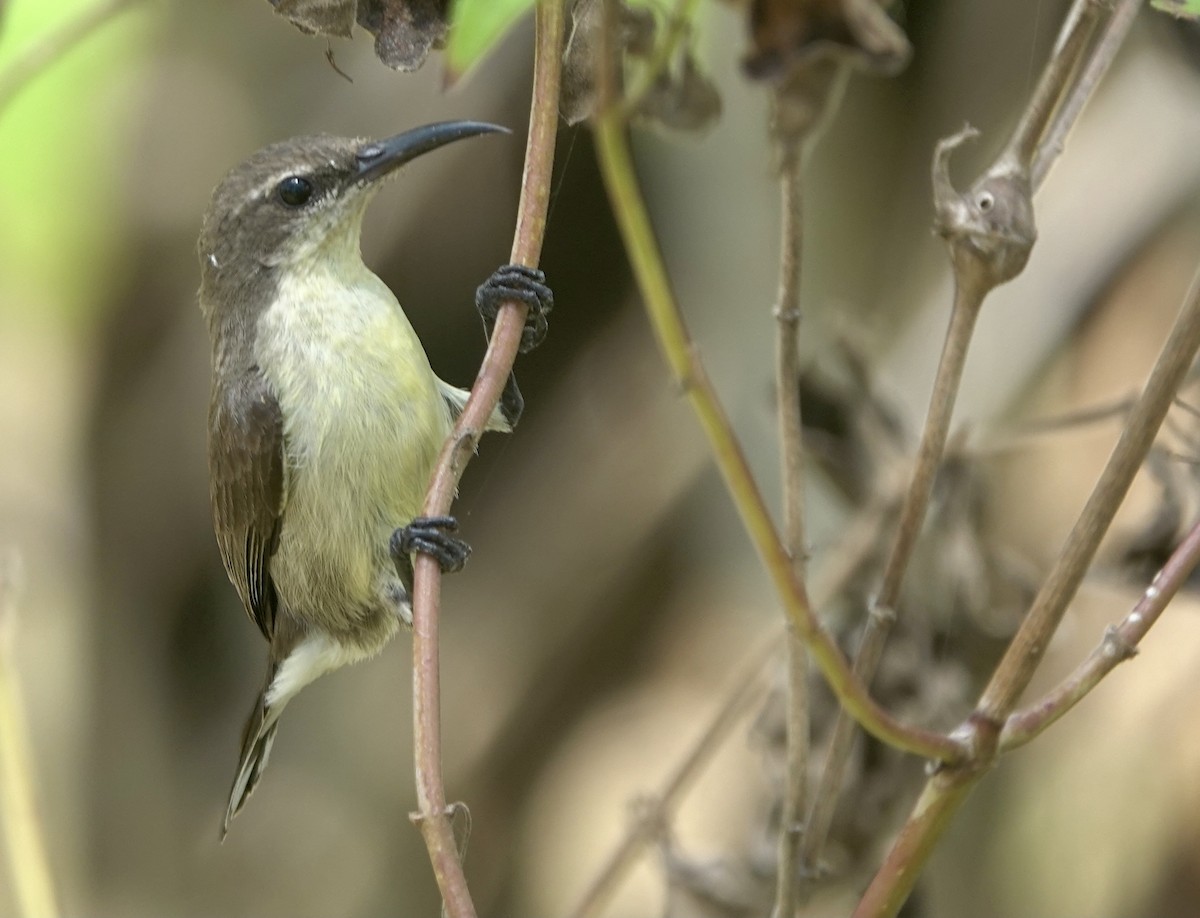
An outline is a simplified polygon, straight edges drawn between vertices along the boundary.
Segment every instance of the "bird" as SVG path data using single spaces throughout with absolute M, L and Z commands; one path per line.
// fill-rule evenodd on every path
M 364 212 L 378 188 L 404 164 L 450 142 L 507 129 L 483 122 L 451 121 L 414 128 L 381 141 L 314 134 L 266 146 L 229 171 L 213 191 L 198 240 L 201 279 L 198 300 L 212 343 L 212 380 L 208 419 L 208 456 L 213 523 L 222 562 L 247 614 L 269 644 L 267 677 L 243 731 L 239 760 L 221 828 L 221 839 L 263 776 L 283 708 L 307 685 L 332 670 L 376 655 L 403 625 L 411 625 L 412 552 L 430 552 L 446 572 L 461 569 L 470 551 L 452 517 L 420 517 L 426 486 L 439 451 L 469 393 L 436 377 L 420 340 L 390 288 L 362 262 L 359 239 Z M 541 270 L 505 264 L 477 289 L 476 304 L 489 333 L 502 303 L 517 300 L 529 307 L 520 350 L 529 351 L 545 337 L 553 296 Z M 511 431 L 524 405 L 513 376 L 488 429 Z

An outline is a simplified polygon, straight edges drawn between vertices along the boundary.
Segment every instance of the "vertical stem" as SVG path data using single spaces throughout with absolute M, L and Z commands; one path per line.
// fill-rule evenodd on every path
M 1105 11 L 1105 3 L 1100 0 L 1076 0 L 1068 13 L 1049 62 L 1042 72 L 1038 83 L 1008 144 L 1007 152 L 1015 161 L 1028 167 L 1048 126 L 1068 87 L 1089 41 Z
M 940 761 L 958 761 L 965 753 L 960 741 L 940 733 L 900 723 L 873 700 L 811 608 L 805 588 L 794 576 L 791 558 L 785 550 L 733 429 L 689 336 L 670 285 L 635 173 L 623 125 L 610 108 L 602 108 L 594 126 L 600 167 L 622 239 L 659 344 L 674 378 L 686 394 L 708 439 L 719 471 L 793 624 L 840 703 L 871 733 L 894 747 Z
M 442 770 L 440 717 L 439 613 L 440 599 L 440 571 L 434 558 L 419 553 L 414 559 L 413 652 L 414 697 L 413 702 L 415 779 L 419 809 L 415 819 L 425 840 L 446 913 L 453 918 L 473 918 L 475 912 L 448 815 Z M 530 125 L 512 261 L 536 265 L 544 234 L 556 135 L 564 26 L 563 0 L 540 0 L 536 12 L 536 39 Z M 437 462 L 423 511 L 428 517 L 448 513 L 458 482 L 495 407 L 515 361 L 527 308 L 517 302 L 502 305 L 493 335 L 470 396 Z
M 1031 172 L 1032 187 L 1036 191 L 1044 181 L 1057 157 L 1063 152 L 1067 136 L 1092 93 L 1103 78 L 1125 39 L 1139 10 L 1143 5 L 1142 0 L 1118 0 L 1109 20 L 1104 26 L 1101 36 L 1066 98 L 1060 105 L 1038 146 Z
M 800 294 L 803 236 L 802 156 L 785 157 L 780 177 L 781 221 L 781 245 L 778 301 L 775 310 L 777 329 L 776 377 L 783 494 L 784 544 L 791 558 L 794 577 L 804 584 L 807 553 L 804 519 L 804 473 L 800 381 L 799 327 L 801 319 Z M 791 918 L 797 907 L 797 874 L 806 800 L 806 783 L 809 755 L 808 659 L 805 645 L 789 621 L 787 653 L 787 750 L 777 855 L 775 918 Z
M 855 673 L 869 688 L 893 623 L 904 576 L 923 523 L 945 446 L 971 338 L 986 290 L 974 284 L 956 283 L 955 299 L 912 477 L 906 496 L 879 592 L 872 605 L 854 664 Z M 855 723 L 840 711 L 830 740 L 825 764 L 809 818 L 801 857 L 808 872 L 814 872 L 832 824 L 848 758 L 855 735 Z

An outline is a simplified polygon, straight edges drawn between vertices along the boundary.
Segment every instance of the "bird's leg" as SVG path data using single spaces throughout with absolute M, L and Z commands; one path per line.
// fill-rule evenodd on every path
M 505 303 L 515 301 L 525 304 L 528 309 L 519 351 L 526 353 L 538 346 L 546 336 L 548 328 L 546 315 L 553 309 L 553 294 L 546 282 L 543 271 L 521 265 L 510 264 L 500 267 L 476 291 L 476 306 L 483 320 L 486 334 L 490 339 L 500 307 Z M 523 411 L 524 403 L 514 373 L 511 373 L 500 401 L 501 412 L 510 425 L 515 427 Z
M 406 558 L 416 552 L 428 554 L 437 560 L 443 573 L 457 572 L 462 569 L 471 553 L 471 548 L 465 541 L 452 535 L 459 528 L 455 516 L 416 517 L 407 525 L 396 530 L 391 537 L 390 548 L 393 557 Z

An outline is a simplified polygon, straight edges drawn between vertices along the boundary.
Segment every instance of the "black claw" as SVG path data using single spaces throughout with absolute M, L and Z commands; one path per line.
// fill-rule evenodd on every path
M 443 573 L 453 573 L 462 569 L 471 553 L 470 544 L 450 534 L 458 530 L 458 521 L 452 516 L 417 517 L 406 526 L 394 531 L 390 546 L 393 556 L 405 559 L 414 552 L 428 554 L 437 560 Z
M 539 345 L 546 336 L 548 329 L 546 316 L 553 308 L 554 303 L 553 292 L 545 282 L 545 275 L 541 270 L 520 265 L 511 264 L 500 267 L 476 292 L 476 306 L 484 322 L 487 333 L 490 338 L 500 307 L 506 302 L 518 301 L 529 307 L 520 347 L 520 353 L 526 353 Z

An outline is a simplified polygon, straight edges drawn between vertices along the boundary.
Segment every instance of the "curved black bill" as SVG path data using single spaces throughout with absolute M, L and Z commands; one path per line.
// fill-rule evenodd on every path
M 358 165 L 357 179 L 361 182 L 373 181 L 386 175 L 402 165 L 424 154 L 454 141 L 488 133 L 511 133 L 507 128 L 489 123 L 468 121 L 449 121 L 422 126 L 380 141 L 374 141 L 364 144 L 356 153 Z

